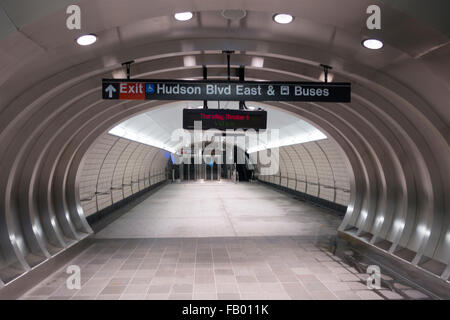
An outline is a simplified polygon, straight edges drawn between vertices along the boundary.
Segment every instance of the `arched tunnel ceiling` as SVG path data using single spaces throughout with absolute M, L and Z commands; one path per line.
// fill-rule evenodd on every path
M 248 1 L 243 7 L 249 11 L 244 21 L 230 22 L 221 17 L 220 10 L 225 6 L 217 1 L 207 1 L 190 4 L 179 4 L 173 0 L 160 5 L 155 1 L 149 11 L 147 1 L 135 0 L 125 4 L 121 1 L 80 1 L 83 19 L 82 30 L 68 30 L 65 26 L 67 16 L 64 6 L 55 11 L 46 8 L 55 2 L 47 1 L 37 8 L 27 6 L 19 8 L 15 1 L 4 1 L 4 23 L 8 24 L 7 16 L 13 20 L 12 24 L 20 28 L 2 39 L 2 48 L 9 48 L 0 52 L 0 57 L 3 63 L 0 84 L 12 76 L 26 88 L 50 75 L 66 70 L 70 66 L 78 66 L 82 63 L 101 65 L 104 71 L 117 69 L 123 61 L 133 58 L 137 61 L 148 59 L 150 52 L 142 53 L 142 44 L 185 39 L 178 43 L 164 43 L 165 48 L 172 47 L 168 52 L 192 52 L 195 46 L 186 39 L 251 39 L 263 41 L 256 44 L 252 51 L 262 54 L 282 54 L 275 48 L 281 45 L 302 45 L 299 49 L 305 62 L 320 61 L 334 66 L 336 72 L 355 73 L 367 66 L 364 77 L 371 77 L 372 70 L 378 70 L 410 85 L 413 90 L 427 87 L 428 99 L 432 101 L 435 93 L 449 88 L 443 84 L 433 87 L 425 78 L 435 73 L 450 81 L 448 72 L 439 66 L 448 60 L 450 48 L 448 36 L 380 3 L 383 14 L 383 28 L 375 34 L 385 42 L 382 54 L 369 52 L 360 46 L 361 39 L 374 34 L 365 28 L 366 7 L 373 2 L 348 0 L 337 8 L 332 0 L 322 0 L 320 6 L 314 1 L 283 1 L 280 5 L 297 18 L 289 25 L 278 25 L 272 22 L 273 9 L 271 1 Z M 98 43 L 88 48 L 80 48 L 74 41 L 79 34 L 95 32 L 101 39 Z M 198 10 L 194 19 L 181 24 L 172 18 L 173 11 L 188 10 Z M 415 80 L 411 74 L 411 58 L 419 58 L 425 63 L 421 66 L 424 76 Z M 9 81 L 0 91 L 6 102 L 19 92 L 10 86 L 14 81 Z M 238 49 L 236 44 L 221 42 L 220 49 Z M 196 49 L 202 52 L 219 49 L 212 44 Z M 448 120 L 448 115 L 442 105 L 440 115 Z M 225 7 L 240 7 L 231 0 Z M 322 52 L 309 58 L 315 48 Z M 433 5 L 423 12 L 435 11 Z M 34 16 L 35 11 L 42 15 L 39 19 Z
M 56 11 L 24 6 L 24 12 L 13 11 L 16 1 L 2 1 L 0 52 L 0 196 L 0 239 L 2 264 L 21 266 L 25 272 L 37 263 L 35 256 L 47 258 L 91 231 L 76 196 L 77 185 L 76 174 L 86 152 L 96 139 L 122 121 L 163 104 L 155 101 L 101 101 L 101 78 L 109 78 L 121 68 L 121 62 L 134 59 L 132 78 L 202 78 L 201 65 L 209 65 L 210 79 L 225 78 L 227 61 L 221 52 L 225 49 L 235 50 L 232 60 L 233 67 L 245 64 L 247 80 L 295 80 L 318 81 L 321 71 L 320 62 L 333 66 L 334 81 L 352 82 L 352 102 L 348 104 L 332 103 L 275 103 L 271 105 L 296 115 L 317 127 L 341 147 L 353 172 L 350 183 L 351 194 L 348 209 L 340 230 L 374 245 L 415 265 L 436 261 L 439 276 L 447 280 L 450 275 L 450 198 L 449 156 L 450 44 L 447 34 L 381 3 L 382 30 L 366 30 L 366 8 L 375 1 L 357 0 L 330 0 L 278 1 L 274 10 L 274 2 L 269 0 L 237 1 L 153 1 L 151 6 L 144 0 L 115 1 L 95 0 L 79 2 L 82 7 L 82 31 L 70 31 L 65 26 L 65 6 Z M 229 22 L 219 15 L 223 7 L 248 9 L 246 19 Z M 279 7 L 296 17 L 291 25 L 276 25 L 271 17 Z M 74 40 L 82 33 L 96 33 L 100 41 L 89 47 L 78 47 Z M 359 44 L 368 36 L 380 38 L 386 44 L 380 51 L 369 51 Z M 195 10 L 195 19 L 181 23 L 172 18 L 173 12 Z M 195 56 L 195 64 L 185 64 L 185 56 Z M 264 59 L 262 64 L 252 65 L 253 58 Z M 432 11 L 441 9 L 427 4 Z
M 135 116 L 119 124 L 110 130 L 109 133 L 115 135 L 132 140 L 153 146 L 175 153 L 183 146 L 182 142 L 175 136 L 172 140 L 172 134 L 178 130 L 182 129 L 182 116 L 184 108 L 197 108 L 204 105 L 202 101 L 195 102 L 195 101 L 188 102 L 186 101 L 167 104 Z M 266 104 L 248 102 L 246 104 L 248 108 L 261 108 L 267 111 L 267 131 L 278 130 L 278 137 L 268 134 L 267 141 L 251 147 L 254 149 L 260 150 L 269 148 L 308 142 L 327 138 L 322 132 L 307 122 L 293 115 Z M 238 102 L 220 102 L 220 107 L 224 109 L 238 109 Z M 209 109 L 214 109 L 218 107 L 217 102 L 210 101 L 208 105 Z
M 4 35 L 33 22 L 40 18 L 73 4 L 83 5 L 86 1 L 74 0 L 61 0 L 57 1 L 49 0 L 41 0 L 38 2 L 30 2 L 26 0 L 1 0 L 0 16 L 2 16 L 2 29 Z M 435 0 L 432 4 L 419 0 L 380 0 L 371 2 L 374 4 L 381 2 L 387 4 L 392 8 L 396 9 L 421 21 L 426 24 L 432 25 L 438 30 L 447 35 L 450 35 L 450 23 L 447 17 L 447 12 L 450 10 L 448 1 L 444 0 Z M 223 8 L 236 8 L 232 0 L 225 4 Z M 434 10 L 433 6 L 439 7 L 441 10 Z M 181 13 L 181 10 L 176 11 Z

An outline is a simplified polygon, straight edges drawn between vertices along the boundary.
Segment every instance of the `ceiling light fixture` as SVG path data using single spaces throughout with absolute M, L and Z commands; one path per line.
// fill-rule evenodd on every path
M 114 79 L 124 79 L 126 78 L 126 74 L 124 70 L 122 69 L 118 69 L 120 70 L 116 70 L 112 72 L 112 75 Z
M 362 41 L 362 45 L 366 48 L 373 50 L 381 49 L 383 46 L 383 42 L 379 40 L 375 39 L 367 39 Z
M 174 14 L 174 18 L 179 21 L 187 21 L 193 18 L 193 13 L 191 12 L 182 12 L 180 13 L 176 13 Z
M 92 44 L 96 42 L 97 40 L 97 36 L 93 34 L 86 34 L 88 35 L 83 35 L 77 38 L 76 42 L 80 45 L 83 46 L 87 46 Z
M 184 56 L 183 58 L 183 62 L 185 67 L 192 67 L 196 66 L 196 57 L 194 56 Z
M 328 82 L 332 82 L 334 77 L 335 76 L 331 73 L 328 73 L 327 78 Z M 322 71 L 319 77 L 319 81 L 324 82 L 325 80 L 325 73 Z
M 251 64 L 252 67 L 261 68 L 264 66 L 264 58 L 260 57 L 252 57 Z
M 293 17 L 292 15 L 286 14 L 276 14 L 273 16 L 273 20 L 278 23 L 281 24 L 288 24 L 292 22 L 294 18 Z

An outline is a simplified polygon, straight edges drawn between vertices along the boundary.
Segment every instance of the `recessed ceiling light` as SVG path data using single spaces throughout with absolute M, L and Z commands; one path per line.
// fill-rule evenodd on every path
M 175 13 L 174 18 L 179 21 L 186 21 L 192 19 L 193 15 L 193 13 L 191 12 L 182 12 L 180 13 Z
M 97 36 L 93 34 L 89 34 L 87 35 L 83 35 L 77 38 L 76 42 L 80 45 L 85 46 L 91 45 L 97 41 Z
M 294 18 L 293 17 L 292 15 L 286 14 L 276 14 L 273 16 L 273 20 L 278 23 L 281 24 L 287 24 L 292 22 Z
M 367 39 L 363 41 L 362 44 L 365 48 L 372 49 L 372 50 L 381 49 L 383 46 L 383 42 L 379 40 L 375 39 Z

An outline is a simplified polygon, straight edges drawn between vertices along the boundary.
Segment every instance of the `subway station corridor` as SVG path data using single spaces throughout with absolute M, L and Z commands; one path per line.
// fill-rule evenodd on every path
M 0 0 L 0 300 L 167 300 L 167 318 L 188 317 L 213 310 L 192 308 L 203 305 L 223 307 L 224 301 L 253 300 L 251 307 L 263 300 L 324 300 L 450 300 L 450 25 L 448 0 L 199 0 Z M 290 305 L 298 309 L 299 301 L 275 302 L 273 312 Z M 161 309 L 160 302 L 147 303 Z M 269 318 L 283 318 L 274 313 Z

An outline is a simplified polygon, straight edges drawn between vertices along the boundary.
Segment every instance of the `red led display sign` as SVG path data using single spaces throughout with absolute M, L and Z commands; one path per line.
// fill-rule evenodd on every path
M 226 109 L 183 109 L 183 128 L 190 130 L 194 129 L 195 121 L 202 122 L 202 130 L 215 129 L 221 130 L 234 129 L 232 130 L 241 129 L 253 129 L 257 130 L 262 129 L 266 129 L 267 125 L 267 112 L 259 110 L 257 111 Z

